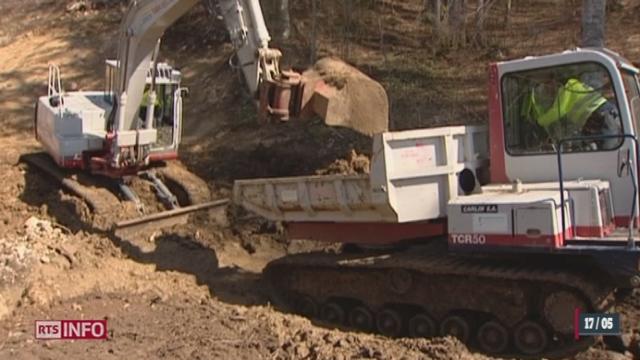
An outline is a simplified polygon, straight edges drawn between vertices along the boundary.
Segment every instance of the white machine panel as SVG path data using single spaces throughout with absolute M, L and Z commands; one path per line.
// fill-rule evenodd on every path
M 102 150 L 104 139 L 106 135 L 105 131 L 108 111 L 112 107 L 104 99 L 104 92 L 72 92 L 64 94 L 62 104 L 54 107 L 50 102 L 48 97 L 41 97 L 38 102 L 37 131 L 39 139 L 51 155 L 58 163 L 62 163 L 65 159 L 81 158 L 83 152 L 89 150 Z
M 509 232 L 509 220 L 507 214 L 501 213 L 495 214 L 476 214 L 472 215 L 472 229 L 474 233 L 488 233 L 505 234 Z
M 613 208 L 608 181 L 596 180 L 576 180 L 574 181 L 564 181 L 564 188 L 568 194 L 568 198 L 572 203 L 572 212 L 567 214 L 570 218 L 575 227 L 575 235 L 586 237 L 602 237 L 611 233 L 614 229 L 613 218 Z M 556 182 L 545 182 L 541 183 L 532 183 L 522 184 L 522 188 L 527 191 L 543 191 L 554 190 L 559 191 L 559 184 Z M 512 188 L 512 185 L 501 185 L 493 184 L 482 187 L 482 191 L 486 193 L 507 191 Z
M 495 191 L 465 196 L 461 196 L 449 202 L 448 219 L 449 245 L 454 246 L 515 246 L 559 247 L 563 244 L 562 231 L 562 212 L 560 195 L 559 191 L 525 190 L 521 192 Z M 571 218 L 567 217 L 565 222 L 566 236 L 571 236 Z M 571 209 L 568 199 L 565 203 L 565 210 L 568 215 Z

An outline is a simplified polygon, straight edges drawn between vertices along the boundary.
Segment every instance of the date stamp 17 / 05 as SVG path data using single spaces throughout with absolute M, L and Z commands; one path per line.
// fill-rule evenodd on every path
M 582 313 L 580 309 L 576 309 L 574 315 L 574 336 L 577 340 L 581 336 L 608 336 L 619 335 L 621 334 L 620 321 L 620 314 L 616 313 Z

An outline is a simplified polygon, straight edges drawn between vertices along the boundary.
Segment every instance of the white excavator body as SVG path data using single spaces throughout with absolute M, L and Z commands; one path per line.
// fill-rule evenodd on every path
M 81 91 L 63 92 L 57 87 L 59 70 L 54 66 L 50 67 L 49 95 L 38 98 L 35 129 L 37 138 L 58 165 L 65 168 L 83 168 L 87 162 L 83 158 L 91 154 L 97 154 L 105 149 L 108 138 L 108 118 L 114 107 L 113 99 L 115 76 L 118 65 L 118 60 L 106 60 L 106 85 L 104 91 Z M 182 94 L 187 90 L 181 87 L 181 73 L 166 63 L 160 63 L 156 65 L 155 80 L 150 69 L 147 74 L 145 91 L 147 95 L 155 82 L 156 100 L 153 105 L 152 128 L 141 127 L 128 142 L 149 145 L 151 158 L 166 159 L 177 157 L 182 125 Z M 146 120 L 146 115 L 150 106 L 144 100 L 137 114 L 139 125 L 143 125 Z M 118 134 L 122 137 L 131 138 L 129 134 Z M 120 139 L 122 144 L 127 139 Z

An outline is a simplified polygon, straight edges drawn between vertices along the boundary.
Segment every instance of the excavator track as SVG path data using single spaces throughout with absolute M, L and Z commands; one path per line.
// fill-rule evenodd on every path
M 195 204 L 204 203 L 210 201 L 211 196 L 206 182 L 176 162 L 168 162 L 165 166 L 157 169 L 158 172 L 165 182 L 176 195 L 181 205 Z
M 117 185 L 114 180 L 98 176 L 94 176 L 81 172 L 74 172 L 63 169 L 56 165 L 47 153 L 35 153 L 23 155 L 19 161 L 35 168 L 60 184 L 63 189 L 82 200 L 89 208 L 90 214 L 79 213 L 78 218 L 88 226 L 93 229 L 110 232 L 120 236 L 148 229 L 156 229 L 186 223 L 188 215 L 193 212 L 211 208 L 224 206 L 229 203 L 227 199 L 211 201 L 210 194 L 206 183 L 180 165 L 169 162 L 162 167 L 155 169 L 178 199 L 179 207 L 164 211 L 141 214 L 132 202 L 121 200 L 118 195 Z
M 82 174 L 73 175 L 57 166 L 52 160 L 48 154 L 44 153 L 23 154 L 19 161 L 29 165 L 40 171 L 60 184 L 62 188 L 81 199 L 86 203 L 90 210 L 91 214 L 79 214 L 79 218 L 84 221 L 91 221 L 91 226 L 101 230 L 108 230 L 113 217 L 122 211 L 122 204 L 116 195 L 97 179 L 92 179 Z
M 425 245 L 418 245 L 395 251 L 369 251 L 335 254 L 323 252 L 292 255 L 274 261 L 267 266 L 264 273 L 271 290 L 275 304 L 285 309 L 332 324 L 395 337 L 430 337 L 442 335 L 454 335 L 470 347 L 494 355 L 527 358 L 557 358 L 577 353 L 592 344 L 593 338 L 574 339 L 574 310 L 579 307 L 583 311 L 605 311 L 613 305 L 613 288 L 597 274 L 584 274 L 584 259 L 570 259 L 559 257 L 553 260 L 531 257 L 525 260 L 504 256 L 471 257 L 448 254 L 446 244 L 435 242 Z

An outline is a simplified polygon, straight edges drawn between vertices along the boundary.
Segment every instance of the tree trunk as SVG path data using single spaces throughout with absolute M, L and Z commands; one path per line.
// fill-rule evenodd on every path
M 351 0 L 343 0 L 344 8 L 344 14 L 345 22 L 343 28 L 344 52 L 344 57 L 349 60 L 351 53 L 351 40 L 352 32 L 351 34 L 352 28 L 352 19 L 353 5 Z
M 582 36 L 581 47 L 603 47 L 605 42 L 605 18 L 606 0 L 583 0 L 582 11 Z
M 466 17 L 466 0 L 449 0 L 449 34 L 451 41 L 451 46 L 454 48 L 462 47 L 466 42 L 466 31 L 465 27 Z
M 504 26 L 506 28 L 509 26 L 511 14 L 512 6 L 512 1 L 510 0 L 506 0 L 505 7 Z
M 314 64 L 316 62 L 317 52 L 317 0 L 311 0 L 312 18 L 311 36 L 310 43 L 310 64 Z
M 284 40 L 289 39 L 290 35 L 290 23 L 289 4 L 289 0 L 278 0 L 278 13 L 280 26 L 279 37 Z
M 484 26 L 486 15 L 488 12 L 488 7 L 485 0 L 477 0 L 476 21 L 476 30 L 475 38 L 479 46 L 484 46 L 485 42 L 484 33 Z
M 424 8 L 427 9 L 428 17 L 431 23 L 436 34 L 440 31 L 441 24 L 442 0 L 424 0 Z

